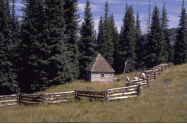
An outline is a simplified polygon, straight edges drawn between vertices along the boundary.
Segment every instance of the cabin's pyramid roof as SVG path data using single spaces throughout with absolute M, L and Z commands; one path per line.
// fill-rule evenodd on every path
M 95 72 L 115 72 L 113 69 L 101 54 L 99 53 L 95 59 L 85 68 L 86 71 Z

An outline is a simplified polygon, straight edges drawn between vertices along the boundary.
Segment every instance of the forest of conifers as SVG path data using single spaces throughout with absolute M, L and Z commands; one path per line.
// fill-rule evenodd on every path
M 74 79 L 79 79 L 84 78 L 84 70 L 89 63 L 95 58 L 98 53 L 101 53 L 118 74 L 123 73 L 124 69 L 124 64 L 128 59 L 128 72 L 144 68 L 149 68 L 161 63 L 169 62 L 173 62 L 176 64 L 187 63 L 187 33 L 186 29 L 187 25 L 186 9 L 184 7 L 184 0 L 183 0 L 181 14 L 178 29 L 168 29 L 168 24 L 167 11 L 165 8 L 165 3 L 163 3 L 163 8 L 160 12 L 156 4 L 155 5 L 147 26 L 147 34 L 142 34 L 138 11 L 135 18 L 132 5 L 126 4 L 123 20 L 123 24 L 119 34 L 115 23 L 113 15 L 109 10 L 108 2 L 106 2 L 104 10 L 105 14 L 100 16 L 100 19 L 98 27 L 98 35 L 94 29 L 94 21 L 90 1 L 88 0 L 86 2 L 84 10 L 84 17 L 81 26 L 79 26 L 80 18 L 80 14 L 78 14 L 78 0 L 22 0 L 22 4 L 26 5 L 21 10 L 23 14 L 22 19 L 19 19 L 15 12 L 15 0 L 0 0 L 0 94 L 9 94 L 21 92 L 24 93 L 30 93 L 48 88 L 48 87 L 74 81 Z M 175 33 L 176 37 L 172 35 Z

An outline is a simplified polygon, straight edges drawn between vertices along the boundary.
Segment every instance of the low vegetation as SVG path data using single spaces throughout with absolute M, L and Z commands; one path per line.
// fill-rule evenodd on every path
M 66 103 L 53 104 L 49 105 L 41 105 L 29 106 L 19 105 L 8 107 L 4 107 L 0 108 L 0 122 L 187 122 L 187 64 L 172 67 L 167 70 L 165 70 L 162 74 L 158 76 L 156 80 L 152 82 L 150 87 L 144 87 L 141 95 L 137 97 L 124 100 L 115 101 L 109 102 L 104 102 L 93 100 L 86 100 L 74 101 Z M 104 90 L 110 88 L 125 86 L 125 79 L 126 75 L 125 74 L 121 75 L 117 75 L 121 82 L 106 83 L 98 82 L 92 83 L 79 80 L 69 84 L 61 85 L 52 87 L 44 91 L 36 92 L 39 93 L 47 92 L 45 93 L 53 92 L 58 92 L 69 91 L 77 89 L 86 90 Z M 134 72 L 129 74 L 131 80 L 135 74 L 137 75 L 140 73 Z

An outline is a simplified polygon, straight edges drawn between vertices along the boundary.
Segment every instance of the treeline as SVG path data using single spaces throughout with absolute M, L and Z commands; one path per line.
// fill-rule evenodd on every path
M 103 16 L 101 14 L 98 29 L 98 35 L 94 29 L 94 20 L 91 9 L 91 5 L 89 0 L 85 4 L 83 20 L 81 26 L 77 25 L 80 21 L 80 16 L 78 13 L 78 0 L 22 0 L 22 4 L 26 5 L 20 10 L 24 13 L 20 22 L 15 12 L 15 0 L 0 0 L 0 90 L 0 94 L 9 94 L 19 92 L 29 93 L 45 89 L 51 86 L 73 81 L 78 78 L 84 78 L 84 70 L 88 64 L 92 61 L 99 52 L 104 56 L 117 73 L 128 72 L 144 68 L 149 68 L 164 62 L 175 62 L 176 64 L 185 63 L 187 58 L 186 43 L 186 19 L 184 4 L 183 0 L 183 4 L 180 22 L 175 45 L 171 45 L 171 39 L 168 32 L 168 19 L 164 3 L 161 16 L 158 7 L 154 5 L 150 27 L 149 28 L 147 34 L 142 35 L 139 17 L 139 13 L 134 17 L 133 7 L 126 4 L 126 12 L 124 13 L 123 24 L 120 33 L 118 33 L 115 23 L 113 15 L 109 10 L 108 2 L 106 2 L 104 10 L 105 12 Z

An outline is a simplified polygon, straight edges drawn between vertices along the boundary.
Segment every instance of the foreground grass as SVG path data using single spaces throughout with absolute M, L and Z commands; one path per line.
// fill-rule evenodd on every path
M 21 106 L 15 106 L 0 108 L 0 122 L 187 122 L 187 64 L 184 65 L 176 66 L 169 69 L 164 72 L 159 76 L 158 76 L 156 81 L 151 82 L 151 86 L 143 88 L 143 93 L 139 96 L 135 98 L 131 98 L 124 100 L 110 102 L 88 101 L 90 100 L 73 101 L 69 103 L 64 103 L 53 105 Z M 92 83 L 81 81 L 77 81 L 74 83 L 53 87 L 44 92 L 59 92 L 68 91 L 76 89 L 95 90 L 103 90 L 109 88 L 116 87 L 125 86 L 125 79 L 126 75 L 117 75 L 121 80 L 120 82 L 108 83 L 102 83 L 100 82 Z M 130 74 L 130 79 L 136 74 L 135 72 Z M 37 93 L 42 93 L 41 91 Z

